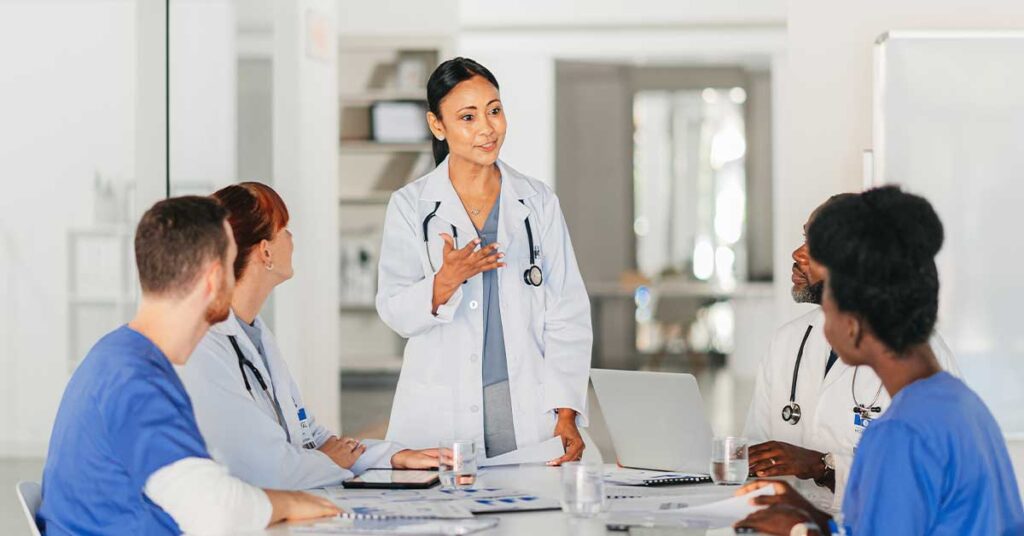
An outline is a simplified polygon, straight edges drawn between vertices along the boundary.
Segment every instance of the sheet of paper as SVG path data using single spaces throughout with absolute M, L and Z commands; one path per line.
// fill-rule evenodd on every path
M 560 509 L 560 501 L 531 494 L 484 498 L 463 499 L 455 502 L 475 514 L 552 510 Z
M 344 512 L 343 516 L 348 515 L 356 517 L 396 517 L 419 518 L 454 519 L 468 519 L 473 517 L 473 513 L 465 505 L 452 501 L 417 501 L 393 502 L 378 500 L 368 500 L 356 498 L 350 499 L 336 499 L 332 500 Z
M 495 527 L 500 520 L 494 517 L 460 520 L 410 520 L 400 519 L 376 520 L 368 519 L 358 520 L 337 518 L 329 521 L 290 527 L 290 532 L 304 534 L 419 534 L 426 535 L 449 534 L 470 534 Z
M 641 497 L 621 499 L 613 499 L 608 501 L 608 512 L 651 512 L 674 511 L 689 507 L 690 505 L 686 497 L 673 497 L 664 496 L 660 497 Z
M 687 516 L 694 516 L 728 520 L 734 522 L 742 519 L 762 508 L 749 504 L 752 498 L 765 495 L 774 495 L 774 486 L 764 486 L 744 495 L 731 497 L 720 501 L 684 509 L 679 512 Z
M 626 509 L 612 510 L 607 521 L 607 525 L 628 527 L 633 526 L 660 527 L 717 528 L 728 527 L 760 508 L 749 504 L 750 499 L 757 496 L 774 494 L 774 488 L 767 486 L 741 496 L 729 498 L 701 505 L 676 509 L 671 508 L 655 510 L 641 511 Z M 662 504 L 670 503 L 667 497 L 661 497 Z M 655 498 L 646 498 L 641 500 L 649 500 Z
M 544 463 L 558 458 L 564 455 L 564 449 L 562 445 L 561 438 L 556 436 L 540 443 L 524 447 L 508 453 L 491 458 L 487 458 L 479 463 L 479 467 L 487 467 L 505 465 L 540 463 Z

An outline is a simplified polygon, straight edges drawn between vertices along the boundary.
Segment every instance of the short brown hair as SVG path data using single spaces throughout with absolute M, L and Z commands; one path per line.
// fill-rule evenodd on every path
M 247 265 L 251 251 L 263 240 L 271 241 L 278 231 L 287 226 L 289 219 L 289 214 L 286 206 L 279 194 L 266 184 L 250 181 L 228 186 L 212 194 L 229 212 L 229 221 L 238 250 L 234 265 L 234 276 L 240 280 Z
M 217 200 L 208 197 L 186 196 L 163 200 L 157 203 L 144 214 L 137 228 L 134 244 L 137 268 L 142 289 L 144 293 L 182 295 L 196 279 L 205 263 L 213 259 L 226 260 L 229 244 L 224 225 L 229 213 Z

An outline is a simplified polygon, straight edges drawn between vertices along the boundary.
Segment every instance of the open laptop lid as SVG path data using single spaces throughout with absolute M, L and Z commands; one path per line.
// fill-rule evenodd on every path
M 708 474 L 711 452 L 712 432 L 706 416 L 695 377 L 691 374 L 592 369 L 591 379 L 615 447 L 619 464 L 626 467 L 704 474 Z

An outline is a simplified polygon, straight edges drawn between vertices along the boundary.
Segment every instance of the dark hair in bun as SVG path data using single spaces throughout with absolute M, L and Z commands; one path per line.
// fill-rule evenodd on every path
M 904 192 L 897 186 L 886 186 L 836 200 L 821 209 L 808 228 L 809 255 L 829 270 L 828 285 L 840 310 L 861 315 L 882 342 L 897 353 L 903 353 L 909 346 L 926 342 L 932 333 L 937 318 L 939 281 L 934 258 L 942 247 L 944 236 L 942 223 L 930 203 L 922 197 Z

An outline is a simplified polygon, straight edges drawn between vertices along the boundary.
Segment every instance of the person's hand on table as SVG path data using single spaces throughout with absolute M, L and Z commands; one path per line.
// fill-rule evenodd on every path
M 826 468 L 822 460 L 823 453 L 782 442 L 774 441 L 769 441 L 749 447 L 749 470 L 751 475 L 759 477 L 794 476 L 801 479 L 820 479 L 825 476 Z
M 319 496 L 303 492 L 294 491 L 272 490 L 264 490 L 271 503 L 272 509 L 271 524 L 281 521 L 296 521 L 331 516 L 337 515 L 342 512 L 336 505 L 327 499 Z
M 759 480 L 742 485 L 736 492 L 736 496 L 741 496 L 761 488 L 771 486 L 774 491 L 774 495 L 762 495 L 754 497 L 749 501 L 751 505 L 768 507 L 753 514 L 735 525 L 738 528 L 751 528 L 771 534 L 788 534 L 793 525 L 801 522 L 812 521 L 820 527 L 827 526 L 831 516 L 817 508 L 785 482 L 774 480 Z M 784 520 L 795 518 L 791 511 L 802 513 L 807 518 L 792 523 L 785 528 L 785 532 L 772 532 L 761 527 L 782 527 Z M 759 526 L 749 526 L 744 524 L 753 519 Z
M 361 455 L 365 452 L 366 446 L 353 438 L 346 437 L 338 438 L 335 436 L 330 436 L 318 449 L 326 455 L 339 466 L 346 469 L 350 469 Z
M 439 450 L 435 448 L 419 450 L 405 449 L 394 454 L 391 459 L 391 464 L 393 468 L 400 469 L 428 469 L 437 468 L 439 464 Z
M 812 517 L 801 510 L 781 504 L 754 512 L 734 525 L 734 529 L 744 529 L 751 530 L 757 533 L 782 536 L 790 536 L 793 527 L 801 523 L 814 523 Z
M 549 461 L 546 465 L 553 466 L 559 466 L 564 462 L 579 461 L 582 457 L 582 453 L 586 446 L 578 429 L 576 422 L 576 411 L 566 408 L 559 408 L 553 435 L 561 438 L 565 453 L 562 457 Z

